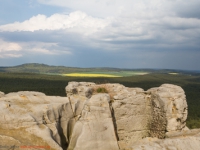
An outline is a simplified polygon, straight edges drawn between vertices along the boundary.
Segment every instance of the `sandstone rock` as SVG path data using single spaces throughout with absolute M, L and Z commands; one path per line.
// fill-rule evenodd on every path
M 151 100 L 151 95 L 146 94 L 143 89 L 139 88 L 128 88 L 123 86 L 119 84 L 107 84 L 105 85 L 101 85 L 99 86 L 104 86 L 109 92 L 109 93 L 113 99 L 112 105 L 111 103 L 112 108 L 115 127 L 115 129 L 117 133 L 118 143 L 120 148 L 123 149 L 130 146 L 131 145 L 135 142 L 149 136 L 157 137 L 162 138 L 165 136 L 166 124 L 165 111 L 164 113 L 163 105 L 161 105 L 159 100 L 155 99 Z M 153 102 L 154 103 L 157 102 L 157 107 L 154 107 Z
M 89 97 L 91 96 L 93 91 L 92 90 L 92 85 L 96 85 L 94 83 L 90 82 L 69 82 L 68 86 L 66 86 L 66 92 L 68 97 L 72 95 L 76 95 L 74 94 L 81 96 Z
M 73 89 L 77 89 L 75 91 L 81 91 L 79 96 L 88 97 L 85 91 L 93 91 L 96 95 L 94 89 L 102 88 L 106 88 L 111 99 L 111 103 L 110 103 L 113 119 L 114 128 L 116 133 L 116 137 L 118 141 L 119 147 L 122 149 L 126 148 L 130 146 L 134 143 L 146 137 L 151 137 L 164 138 L 166 130 L 170 131 L 174 125 L 174 121 L 176 121 L 176 128 L 173 130 L 183 130 L 185 127 L 185 120 L 187 116 L 187 106 L 184 91 L 180 87 L 168 84 L 165 84 L 158 88 L 152 88 L 146 92 L 140 88 L 127 88 L 122 85 L 118 84 L 107 84 L 97 85 L 90 83 L 84 83 L 70 82 L 66 88 L 68 93 L 69 90 L 71 94 Z M 171 113 L 173 108 L 177 110 L 178 113 L 175 115 Z M 69 95 L 79 95 L 78 92 L 74 93 Z M 169 105 L 169 99 L 171 103 L 173 101 L 173 105 Z M 77 90 L 81 88 L 83 90 Z
M 110 110 L 109 101 L 110 100 L 108 95 L 106 94 L 100 94 L 92 96 L 90 99 L 89 98 L 86 102 L 82 111 L 81 116 L 76 123 L 74 127 L 70 143 L 68 150 L 117 150 L 119 149 L 115 133 L 114 127 Z
M 167 121 L 167 130 L 168 132 L 172 131 L 176 131 L 179 130 L 179 131 L 183 130 L 186 126 L 186 122 L 188 110 L 185 93 L 184 92 L 182 88 L 178 86 L 169 84 L 164 84 L 157 88 L 153 88 L 147 91 L 151 93 L 153 99 L 157 99 L 161 102 L 163 103 Z
M 196 129 L 194 130 L 188 131 L 174 132 L 167 138 L 163 140 L 155 138 L 146 138 L 134 144 L 131 148 L 127 149 L 128 150 L 166 150 L 198 150 L 200 147 L 200 129 Z
M 148 136 L 149 134 L 148 122 L 151 114 L 151 107 L 149 101 L 146 101 L 144 91 L 142 90 L 135 90 L 134 88 L 130 89 L 117 84 L 111 84 L 107 87 L 111 93 L 114 93 L 112 107 L 115 120 L 116 128 L 118 137 L 118 141 L 120 148 L 124 148 L 130 145 L 134 142 Z
M 63 146 L 66 147 L 69 141 L 68 130 L 70 125 L 69 123 L 71 118 L 73 118 L 73 113 L 69 101 L 67 97 L 63 97 L 47 96 L 45 94 L 36 92 L 20 92 L 16 93 L 11 93 L 4 96 L 0 98 L 0 114 L 1 112 L 0 119 L 0 135 L 3 135 L 11 139 L 13 138 L 16 140 L 8 140 L 7 145 L 12 141 L 17 141 L 16 146 L 22 145 L 43 146 L 49 146 L 53 149 L 57 150 L 61 150 Z M 0 144 L 1 145 L 6 145 L 6 142 L 0 143 Z
M 0 98 L 4 96 L 4 93 L 0 91 Z
M 70 82 L 66 88 L 67 97 L 49 96 L 39 92 L 31 92 L 27 91 L 5 94 L 0 91 L 0 145 L 3 146 L 30 146 L 43 146 L 44 150 L 46 145 L 53 150 L 117 150 L 122 149 L 126 150 L 145 149 L 178 149 L 185 150 L 184 147 L 188 149 L 194 149 L 199 147 L 200 139 L 199 130 L 189 130 L 186 126 L 187 110 L 186 95 L 181 87 L 169 84 L 164 84 L 159 87 L 149 89 L 147 92 L 140 88 L 129 88 L 119 84 L 97 84 L 89 82 Z M 98 88 L 105 88 L 105 93 L 98 93 Z

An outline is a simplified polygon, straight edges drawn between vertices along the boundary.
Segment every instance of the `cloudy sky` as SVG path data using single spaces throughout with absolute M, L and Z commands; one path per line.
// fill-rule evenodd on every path
M 177 69 L 200 70 L 200 0 L 107 0 L 9 0 L 0 0 L 0 66 L 12 66 L 27 63 L 42 63 L 50 65 L 59 65 L 77 67 L 107 67 L 130 68 L 160 68 Z

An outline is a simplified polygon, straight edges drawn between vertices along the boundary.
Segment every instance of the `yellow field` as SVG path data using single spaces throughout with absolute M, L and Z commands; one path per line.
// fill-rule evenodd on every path
M 169 73 L 167 74 L 174 75 L 178 75 L 180 73 L 175 73 L 171 72 L 173 73 Z
M 147 72 L 137 72 L 133 75 L 146 75 L 150 73 Z
M 68 74 L 61 74 L 64 76 L 79 77 L 122 77 L 120 76 L 106 74 L 91 74 L 77 73 L 72 73 Z

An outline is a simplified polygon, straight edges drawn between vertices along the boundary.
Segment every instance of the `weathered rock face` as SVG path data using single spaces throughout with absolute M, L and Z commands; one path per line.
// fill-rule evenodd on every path
M 0 91 L 0 98 L 4 96 L 4 93 Z
M 165 136 L 166 124 L 165 111 L 164 113 L 163 107 L 157 99 L 151 99 L 151 95 L 146 94 L 143 89 L 137 88 L 128 88 L 118 84 L 108 84 L 103 86 L 112 94 L 112 99 L 113 103 L 111 103 L 111 106 L 113 110 L 113 115 L 115 119 L 116 130 L 118 137 L 118 141 L 120 148 L 125 148 L 130 145 L 131 145 L 135 142 L 144 138 L 144 137 L 148 137 L 151 136 L 163 138 Z M 153 103 L 157 102 L 158 107 L 153 107 Z M 156 130 L 155 128 L 156 125 Z
M 48 146 L 55 150 L 60 150 L 68 144 L 69 140 L 68 131 L 70 125 L 70 121 L 73 117 L 73 113 L 67 97 L 62 97 L 46 96 L 45 94 L 37 92 L 20 92 L 16 93 L 11 93 L 4 96 L 0 98 L 0 138 L 5 139 L 0 141 L 0 145 L 3 146 L 14 146 L 12 145 L 19 146 L 40 146 L 44 148 Z
M 167 126 L 167 130 L 168 132 L 172 131 L 176 131 L 179 130 L 179 131 L 183 130 L 186 126 L 186 121 L 188 112 L 187 110 L 187 106 L 186 97 L 184 93 L 183 89 L 178 86 L 167 84 L 163 84 L 163 85 L 157 88 L 153 88 L 148 90 L 147 92 L 150 92 L 151 96 L 152 94 L 152 99 L 157 99 L 162 103 L 163 103 L 165 114 L 166 112 Z
M 68 150 L 86 150 L 84 149 L 91 150 L 115 150 L 119 149 L 116 137 L 110 105 L 110 98 L 108 94 L 93 94 L 95 85 L 94 83 L 89 83 L 83 82 L 79 83 L 75 82 L 70 82 L 66 88 L 67 95 L 70 100 L 74 112 L 75 120 L 75 124 L 73 129 L 71 138 Z
M 168 138 L 164 139 L 150 138 L 146 138 L 142 140 L 131 146 L 128 150 L 198 150 L 200 147 L 200 129 L 192 129 L 194 130 L 182 131 L 178 131 L 172 132 Z
M 116 137 L 109 105 L 110 97 L 106 94 L 98 94 L 100 95 L 95 95 L 86 101 L 81 114 L 77 121 L 76 122 L 73 130 L 71 139 L 70 144 L 68 150 L 115 150 L 119 149 Z
M 128 88 L 118 84 L 104 84 L 98 85 L 88 82 L 70 82 L 66 88 L 67 97 L 46 96 L 45 94 L 37 92 L 22 92 L 6 94 L 0 92 L 0 145 L 7 146 L 11 145 L 20 146 L 44 146 L 48 146 L 56 150 L 97 150 L 142 149 L 143 146 L 147 149 L 159 142 L 160 147 L 164 148 L 171 139 L 169 138 L 162 140 L 166 137 L 170 137 L 178 131 L 181 133 L 186 134 L 191 131 L 186 131 L 187 106 L 186 99 L 183 89 L 178 86 L 168 84 L 164 84 L 157 88 L 153 88 L 146 91 L 140 88 Z M 107 89 L 102 93 L 98 93 L 99 89 Z M 199 134 L 195 134 L 197 142 L 200 138 Z M 188 140 L 194 139 L 188 136 Z M 185 142 L 182 138 L 180 143 Z M 177 144 L 180 140 L 177 137 Z

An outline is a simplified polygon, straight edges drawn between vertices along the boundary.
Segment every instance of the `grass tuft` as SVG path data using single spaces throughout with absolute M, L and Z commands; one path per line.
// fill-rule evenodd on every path
M 103 87 L 100 87 L 96 89 L 96 92 L 99 93 L 108 93 L 107 89 Z

